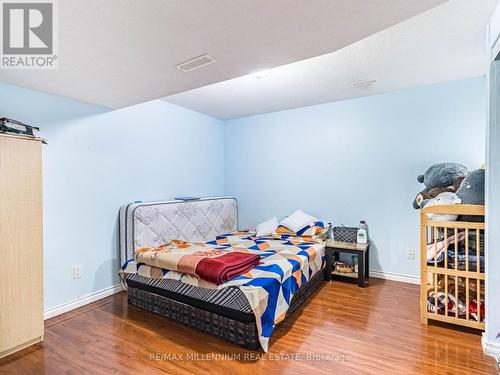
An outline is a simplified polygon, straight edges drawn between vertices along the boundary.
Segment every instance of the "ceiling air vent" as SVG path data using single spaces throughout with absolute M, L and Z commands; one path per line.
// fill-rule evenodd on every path
M 180 70 L 186 72 L 205 66 L 212 63 L 216 61 L 216 60 L 209 56 L 205 54 L 200 56 L 199 56 L 184 62 L 177 65 L 175 66 Z
M 370 86 L 376 82 L 376 79 L 369 79 L 371 80 L 366 79 L 365 80 L 361 80 L 352 82 L 351 85 L 354 88 L 358 88 Z

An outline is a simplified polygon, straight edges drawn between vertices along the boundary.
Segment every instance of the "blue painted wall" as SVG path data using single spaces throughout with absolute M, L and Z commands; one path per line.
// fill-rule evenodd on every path
M 116 111 L 0 83 L 0 114 L 40 126 L 49 143 L 44 149 L 44 205 L 45 309 L 50 308 L 119 283 L 115 272 L 119 265 L 116 251 L 117 215 L 120 205 L 135 200 L 156 200 L 182 195 L 233 195 L 238 198 L 240 210 L 240 226 L 249 227 L 274 215 L 283 216 L 300 207 L 319 217 L 348 225 L 356 225 L 361 218 L 368 221 L 373 242 L 372 269 L 418 277 L 418 261 L 407 260 L 408 248 L 418 249 L 418 214 L 411 207 L 411 201 L 420 187 L 415 179 L 428 165 L 445 160 L 455 160 L 477 169 L 484 161 L 485 83 L 483 77 L 339 102 L 296 109 L 223 122 L 161 101 L 154 101 Z M 83 265 L 83 278 L 72 280 L 72 268 L 76 263 Z
M 475 170 L 485 162 L 485 133 L 486 99 L 484 78 L 476 78 L 394 92 L 381 95 L 295 109 L 227 121 L 225 127 L 225 193 L 239 198 L 240 226 L 250 227 L 275 215 L 283 217 L 299 207 L 323 219 L 333 220 L 334 224 L 357 225 L 360 219 L 367 219 L 372 240 L 371 269 L 417 277 L 419 273 L 419 260 L 408 260 L 408 249 L 419 249 L 419 235 L 418 214 L 412 207 L 412 200 L 421 187 L 415 178 L 433 163 L 445 161 L 460 162 Z
M 154 101 L 116 111 L 112 111 L 68 99 L 6 85 L 0 83 L 0 114 L 38 126 L 50 143 L 43 150 L 44 180 L 44 247 L 45 269 L 45 310 L 118 283 L 117 272 L 119 265 L 116 248 L 117 234 L 117 216 L 120 205 L 130 201 L 168 199 L 177 196 L 195 195 L 207 196 L 224 194 L 223 153 L 224 129 L 222 121 L 161 101 Z M 72 279 L 72 267 L 77 264 L 83 265 L 83 278 Z

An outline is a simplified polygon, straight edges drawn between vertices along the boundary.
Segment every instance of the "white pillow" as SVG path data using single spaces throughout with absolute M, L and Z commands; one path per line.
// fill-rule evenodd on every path
M 256 236 L 258 237 L 270 235 L 276 230 L 279 224 L 278 223 L 278 219 L 275 217 L 272 218 L 264 222 L 257 225 L 256 232 Z
M 279 224 L 295 232 L 299 231 L 308 225 L 319 220 L 311 215 L 307 214 L 300 209 L 294 212 L 290 215 L 281 221 Z

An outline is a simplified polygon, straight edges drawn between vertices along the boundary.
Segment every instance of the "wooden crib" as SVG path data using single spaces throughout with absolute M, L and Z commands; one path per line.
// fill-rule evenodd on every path
M 454 205 L 433 206 L 422 209 L 420 214 L 421 230 L 421 322 L 427 324 L 430 319 L 484 330 L 484 296 L 485 281 L 484 266 L 484 231 L 485 227 L 484 220 L 485 208 L 481 205 L 473 205 L 458 204 Z M 465 215 L 482 220 L 482 222 L 468 221 L 434 221 L 429 219 L 427 214 Z

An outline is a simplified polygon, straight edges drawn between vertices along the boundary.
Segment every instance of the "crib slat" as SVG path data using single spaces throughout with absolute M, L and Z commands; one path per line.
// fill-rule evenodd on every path
M 454 232 L 455 236 L 454 257 L 454 269 L 457 270 L 458 264 L 458 228 L 455 228 Z
M 458 283 L 458 276 L 455 276 L 455 316 L 458 320 L 459 315 L 458 310 L 459 310 L 458 305 L 458 288 L 459 290 Z
M 448 316 L 448 302 L 449 304 L 448 295 L 448 275 L 444 275 L 445 279 L 445 316 Z
M 438 314 L 438 304 L 439 302 L 437 294 L 437 273 L 435 273 L 433 274 L 434 278 L 434 289 L 435 309 L 435 314 Z
M 477 301 L 477 321 L 480 322 L 481 322 L 481 290 L 480 288 L 481 284 L 479 278 L 477 281 L 477 291 L 476 295 Z
M 447 247 L 448 235 L 448 228 L 446 227 L 444 227 L 444 263 L 443 267 L 446 268 L 448 268 L 448 251 Z
M 447 247 L 448 235 L 448 228 L 444 226 L 444 240 L 443 238 L 444 244 L 444 263 L 443 267 L 448 269 L 448 257 L 447 253 L 448 253 Z M 448 316 L 448 305 L 449 301 L 448 294 L 448 276 L 446 275 L 442 275 L 444 276 L 445 284 L 445 316 Z
M 469 314 L 469 299 L 470 301 L 469 292 L 469 277 L 466 277 L 466 287 L 465 285 L 466 293 L 466 320 L 468 320 L 470 319 Z
M 440 312 L 438 312 L 439 306 L 439 302 L 437 294 L 437 274 L 436 272 L 433 273 L 434 299 L 435 313 L 436 315 Z M 434 227 L 432 231 L 433 244 L 434 250 L 434 267 L 437 267 L 437 248 L 438 228 Z
M 436 227 L 434 227 L 434 261 L 434 266 L 437 267 L 437 244 L 438 232 L 438 228 Z
M 476 271 L 478 274 L 481 273 L 480 262 L 481 248 L 480 237 L 480 231 L 478 228 L 476 231 L 476 257 Z
M 465 231 L 465 257 L 466 262 L 465 271 L 468 272 L 469 270 L 469 229 L 466 228 Z

